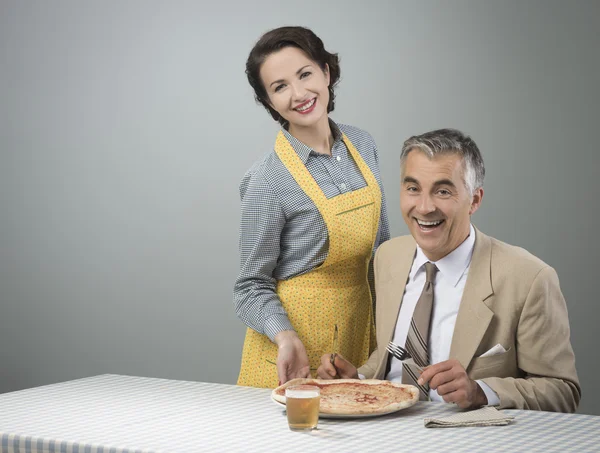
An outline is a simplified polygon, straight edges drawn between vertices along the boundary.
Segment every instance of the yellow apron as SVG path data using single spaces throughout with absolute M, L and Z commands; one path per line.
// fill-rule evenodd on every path
M 328 231 L 329 246 L 327 258 L 322 265 L 304 274 L 285 280 L 278 281 L 276 291 L 291 323 L 306 349 L 312 373 L 318 368 L 322 354 L 333 352 L 333 339 L 334 325 L 338 327 L 338 352 L 358 367 L 365 362 L 375 347 L 375 334 L 372 302 L 368 278 L 368 268 L 378 229 L 381 205 L 381 192 L 378 184 L 370 169 L 347 137 L 343 136 L 344 142 L 367 183 L 366 187 L 327 199 L 308 170 L 281 131 L 276 138 L 275 152 L 299 185 L 315 204 L 323 218 Z M 279 384 L 276 366 L 278 348 L 268 337 L 248 327 L 243 349 L 238 385 L 273 388 Z

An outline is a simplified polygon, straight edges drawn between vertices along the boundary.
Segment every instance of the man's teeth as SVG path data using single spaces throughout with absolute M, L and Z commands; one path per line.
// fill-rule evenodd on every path
M 436 226 L 442 223 L 442 220 L 436 221 L 430 221 L 430 222 L 419 220 L 417 219 L 418 224 L 422 226 Z
M 305 111 L 312 107 L 316 99 L 313 99 L 307 104 L 299 108 L 296 108 L 296 110 L 301 112 L 304 111 Z

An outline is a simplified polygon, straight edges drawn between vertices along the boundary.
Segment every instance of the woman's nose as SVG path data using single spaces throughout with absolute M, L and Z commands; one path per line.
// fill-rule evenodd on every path
M 303 100 L 304 97 L 306 93 L 306 89 L 304 87 L 302 83 L 295 83 L 291 85 L 294 100 Z

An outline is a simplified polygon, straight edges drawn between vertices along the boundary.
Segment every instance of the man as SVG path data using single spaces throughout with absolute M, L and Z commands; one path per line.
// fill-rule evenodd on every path
M 483 234 L 471 225 L 470 217 L 480 206 L 483 196 L 484 163 L 478 148 L 472 139 L 455 130 L 443 129 L 412 137 L 404 143 L 401 158 L 401 211 L 412 235 L 391 239 L 380 246 L 375 257 L 377 348 L 359 371 L 341 356 L 336 356 L 332 366 L 329 355 L 324 355 L 317 374 L 322 378 L 366 378 L 385 379 L 418 385 L 422 398 L 455 403 L 462 408 L 474 408 L 486 405 L 511 408 L 572 412 L 576 410 L 581 395 L 571 343 L 567 310 L 556 273 L 552 268 L 523 249 L 506 244 Z M 389 355 L 385 348 L 390 341 L 407 348 L 410 358 L 401 361 Z

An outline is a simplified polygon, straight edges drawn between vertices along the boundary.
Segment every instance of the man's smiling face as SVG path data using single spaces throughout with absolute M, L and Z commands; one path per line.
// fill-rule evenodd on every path
M 431 159 L 423 152 L 414 148 L 406 157 L 401 173 L 401 187 L 400 200 L 402 215 L 412 235 L 430 261 L 437 261 L 452 252 L 468 237 L 470 229 L 470 216 L 479 208 L 483 195 L 483 189 L 478 187 L 473 195 L 466 189 L 463 157 L 456 152 L 438 155 Z

